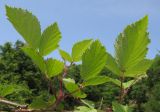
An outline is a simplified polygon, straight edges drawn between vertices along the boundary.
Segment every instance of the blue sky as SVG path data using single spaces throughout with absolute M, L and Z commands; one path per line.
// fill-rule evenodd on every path
M 149 52 L 147 57 L 152 58 L 157 54 L 160 49 L 160 0 L 103 0 L 0 0 L 0 33 L 1 35 L 0 40 L 0 44 L 4 44 L 4 43 L 9 41 L 14 42 L 18 39 L 23 40 L 21 36 L 17 33 L 9 22 L 6 18 L 5 13 L 5 5 L 7 5 L 24 8 L 30 11 L 35 15 L 36 15 L 41 23 L 42 30 L 48 26 L 56 21 L 59 25 L 63 37 L 60 43 L 60 47 L 66 51 L 71 52 L 72 45 L 78 40 L 82 40 L 86 38 L 90 38 L 99 39 L 106 47 L 108 52 L 114 54 L 114 45 L 115 39 L 120 32 L 122 32 L 125 26 L 134 22 L 145 16 L 146 14 L 149 15 L 149 28 L 151 43 L 149 46 Z M 55 52 L 49 56 L 55 57 L 59 57 L 57 52 Z

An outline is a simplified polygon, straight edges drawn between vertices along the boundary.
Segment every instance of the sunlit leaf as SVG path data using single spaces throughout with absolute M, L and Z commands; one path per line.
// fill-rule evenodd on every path
M 105 47 L 103 46 L 102 45 L 97 39 L 96 41 L 94 41 L 91 45 L 89 49 L 87 49 L 87 51 L 83 54 L 82 59 L 82 66 L 80 75 L 81 75 L 84 80 L 88 80 L 97 76 L 99 73 L 104 67 L 106 63 L 106 59 L 107 59 Z
M 72 57 L 74 62 L 80 61 L 81 59 L 82 54 L 83 54 L 90 45 L 92 43 L 92 39 L 88 39 L 90 40 L 85 40 L 75 43 L 72 49 Z
M 107 56 L 106 67 L 115 74 L 118 75 L 120 75 L 120 69 L 119 69 L 117 64 L 114 58 L 108 53 L 107 52 Z
M 40 24 L 37 18 L 33 15 L 31 14 L 33 13 L 26 11 L 28 10 L 24 10 L 20 8 L 14 8 L 7 6 L 6 7 L 6 14 L 8 18 L 8 19 L 12 24 L 17 31 L 18 32 L 21 34 L 24 39 L 29 45 L 30 46 L 35 49 L 39 47 L 39 45 L 41 37 L 41 33 Z
M 45 29 L 43 33 L 42 34 L 42 39 L 41 39 L 39 48 L 40 54 L 44 56 L 47 55 L 53 51 L 58 47 L 59 47 L 59 42 L 61 38 L 61 32 L 59 30 L 57 23 L 53 23 L 55 24 L 51 25 Z
M 125 76 L 130 77 L 137 77 L 143 75 L 145 75 L 147 70 L 148 70 L 152 63 L 152 60 L 146 59 L 145 59 L 141 61 L 134 66 L 126 70 L 125 75 Z
M 25 52 L 25 54 L 29 56 L 32 60 L 40 69 L 43 73 L 46 73 L 46 68 L 45 61 L 44 61 L 42 56 L 40 55 L 39 54 L 37 51 L 27 46 L 25 46 L 21 49 Z
M 50 76 L 50 78 L 55 76 L 61 73 L 62 72 L 64 67 L 64 63 L 58 60 L 54 59 L 50 59 L 52 58 L 46 60 L 46 62 L 47 74 L 49 78 Z
M 146 15 L 145 17 L 135 23 L 128 26 L 127 26 L 123 32 L 122 34 L 121 32 L 117 39 L 115 46 L 116 54 L 116 60 L 122 72 L 123 71 L 127 71 L 125 70 L 129 69 L 137 64 L 144 59 L 147 53 L 148 49 L 147 47 L 150 42 L 149 38 L 148 37 L 147 27 L 148 25 L 148 18 Z
M 110 82 L 110 78 L 105 76 L 97 76 L 88 80 L 83 83 L 84 86 L 88 86 L 93 85 L 91 86 L 95 85 L 104 84 L 102 83 Z
M 72 62 L 72 56 L 71 58 L 70 54 L 63 50 L 59 49 L 59 52 L 62 58 L 67 61 Z

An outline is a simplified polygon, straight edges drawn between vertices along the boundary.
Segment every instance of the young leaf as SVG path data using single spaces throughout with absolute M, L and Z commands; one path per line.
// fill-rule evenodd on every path
M 104 67 L 105 66 L 107 57 L 106 56 L 106 51 L 104 46 L 102 46 L 102 45 L 98 40 L 94 42 L 93 42 L 88 50 L 85 50 L 87 51 L 83 54 L 82 59 L 82 66 L 80 75 L 81 75 L 84 80 L 88 80 L 97 76 L 99 73 Z
M 123 82 L 123 87 L 124 89 L 128 88 L 137 82 L 135 80 L 131 80 L 129 81 L 128 81 L 124 83 Z
M 59 42 L 61 38 L 61 32 L 59 30 L 57 23 L 53 23 L 55 24 L 51 25 L 45 29 L 43 33 L 42 32 L 42 37 L 41 39 L 39 48 L 40 54 L 44 56 L 49 54 L 50 53 L 58 47 L 59 47 Z
M 69 55 L 66 51 L 59 49 L 59 52 L 62 58 L 67 61 L 72 62 L 72 56 L 71 58 L 70 53 Z
M 42 56 L 38 54 L 39 53 L 35 50 L 27 46 L 25 46 L 21 49 L 25 52 L 25 54 L 29 56 L 32 60 L 40 69 L 43 73 L 46 73 L 46 68 L 45 61 L 44 61 Z
M 79 106 L 79 108 L 78 106 L 74 112 L 97 112 L 97 110 L 93 108 L 91 108 L 84 106 Z
M 125 76 L 130 77 L 137 77 L 143 75 L 145 75 L 147 70 L 148 70 L 152 63 L 152 60 L 146 59 L 145 59 L 141 61 L 134 66 L 130 68 L 127 69 L 125 73 Z
M 48 107 L 49 106 L 47 102 L 45 101 L 44 100 L 42 97 L 37 97 L 37 98 L 33 100 L 33 102 L 28 106 L 32 109 L 44 109 Z
M 116 61 L 117 61 L 119 66 L 122 71 L 126 71 L 125 70 L 134 66 L 142 60 L 144 59 L 148 50 L 148 48 L 147 47 L 150 42 L 149 38 L 148 37 L 147 29 L 148 23 L 148 17 L 146 16 L 137 22 L 126 27 L 123 33 L 121 33 L 118 37 L 115 45 L 116 57 Z
M 83 83 L 84 86 L 88 86 L 93 85 L 91 86 L 95 85 L 104 84 L 102 83 L 110 82 L 110 78 L 105 76 L 97 76 L 88 80 Z
M 133 112 L 133 109 L 128 106 L 125 106 L 120 104 L 116 102 L 113 102 L 112 104 L 113 108 L 113 112 Z
M 64 84 L 67 90 L 71 93 L 74 93 L 71 95 L 75 97 L 78 98 L 76 97 L 81 98 L 85 98 L 86 96 L 86 94 L 81 91 L 77 84 L 74 83 L 76 82 L 72 79 L 70 78 L 67 78 L 63 79 Z
M 59 74 L 63 71 L 64 65 L 64 63 L 58 60 L 54 59 L 51 59 L 51 58 L 46 61 L 47 74 L 49 78 L 50 76 L 50 78 L 55 76 Z
M 12 24 L 17 31 L 18 32 L 21 34 L 24 39 L 30 46 L 30 47 L 35 48 L 35 49 L 39 47 L 39 45 L 41 37 L 41 33 L 40 24 L 37 18 L 29 12 L 20 8 L 14 8 L 7 6 L 6 7 L 6 14 L 8 18 L 8 19 Z
M 121 81 L 117 79 L 110 78 L 110 82 L 111 82 L 120 87 L 121 87 Z
M 114 73 L 114 74 L 119 75 L 120 75 L 120 69 L 119 69 L 117 64 L 114 58 L 108 53 L 107 52 L 107 56 L 106 67 Z
M 82 100 L 81 98 L 81 102 L 82 102 L 86 105 L 91 108 L 94 108 L 95 106 L 94 102 L 87 100 Z
M 81 57 L 86 50 L 90 45 L 92 43 L 92 39 L 88 39 L 90 40 L 85 40 L 75 43 L 72 49 L 72 57 L 74 62 L 80 61 L 81 59 Z

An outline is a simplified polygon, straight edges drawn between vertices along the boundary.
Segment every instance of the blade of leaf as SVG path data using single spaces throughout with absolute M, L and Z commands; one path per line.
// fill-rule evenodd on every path
M 59 47 L 59 42 L 61 38 L 61 33 L 58 27 L 57 23 L 53 23 L 55 24 L 51 25 L 45 29 L 43 33 L 42 32 L 42 37 L 41 39 L 39 48 L 40 54 L 44 56 L 47 55 L 53 51 L 57 48 Z
M 15 87 L 15 85 L 2 85 L 1 83 L 0 88 L 1 92 L 0 90 L 0 96 L 3 97 L 4 97 L 13 93 L 16 92 Z
M 40 42 L 41 36 L 41 31 L 40 24 L 37 18 L 31 13 L 26 10 L 24 10 L 20 8 L 14 8 L 7 6 L 6 7 L 6 14 L 8 18 L 8 19 L 12 24 L 19 34 L 21 34 L 21 35 L 24 39 L 31 47 L 36 49 L 37 48 L 38 48 Z
M 34 109 L 44 109 L 48 107 L 49 106 L 47 102 L 45 101 L 44 100 L 42 97 L 37 97 L 37 98 L 33 100 L 33 101 L 29 106 L 29 108 Z
M 126 105 L 127 106 L 123 105 L 122 105 L 116 102 L 114 102 L 112 103 L 113 111 L 114 112 L 133 112 L 132 108 L 130 108 L 130 107 Z
M 107 56 L 106 67 L 114 73 L 114 74 L 119 75 L 120 75 L 120 69 L 119 69 L 117 64 L 114 58 L 108 53 L 107 52 Z
M 59 52 L 62 58 L 67 61 L 72 62 L 72 56 L 71 58 L 70 54 L 63 50 L 59 49 Z
M 149 38 L 148 37 L 147 29 L 148 23 L 148 18 L 146 15 L 145 17 L 135 23 L 128 26 L 127 26 L 123 32 L 122 34 L 121 32 L 117 39 L 115 44 L 116 58 L 117 63 L 118 61 L 118 66 L 119 64 L 121 70 L 124 71 L 129 68 L 134 66 L 142 60 L 144 59 L 148 50 L 148 48 L 147 47 L 150 42 Z
M 76 108 L 77 109 L 73 111 L 76 112 L 97 112 L 97 110 L 93 108 L 91 108 L 84 106 L 79 106 Z
M 90 79 L 86 81 L 81 85 L 86 86 L 90 86 L 93 85 L 91 86 L 95 85 L 104 84 L 102 83 L 110 82 L 110 78 L 105 76 L 97 76 L 95 77 Z
M 42 56 L 41 55 L 40 56 L 38 52 L 31 48 L 27 46 L 23 46 L 25 47 L 22 47 L 22 49 L 25 53 L 25 54 L 29 56 L 32 60 L 39 68 L 43 73 L 46 73 L 46 68 L 45 61 L 44 61 Z
M 126 70 L 125 74 L 124 75 L 128 77 L 137 77 L 141 75 L 145 75 L 147 70 L 148 70 L 151 65 L 153 61 L 148 59 L 145 59 L 139 62 L 139 63 L 132 67 Z
M 64 63 L 58 60 L 54 59 L 50 59 L 52 58 L 46 60 L 46 62 L 47 74 L 49 78 L 50 76 L 50 78 L 55 76 L 61 73 L 62 72 L 64 67 Z
M 81 76 L 84 80 L 88 80 L 97 76 L 99 73 L 104 67 L 106 63 L 106 59 L 107 59 L 105 47 L 97 40 L 98 41 L 93 42 L 88 50 L 85 50 L 87 51 L 83 54 L 82 59 L 82 66 L 80 74 Z
M 125 89 L 129 87 L 135 83 L 137 82 L 135 80 L 131 80 L 129 81 L 128 81 L 124 83 L 123 84 L 123 88 Z
M 90 45 L 92 43 L 92 39 L 88 39 L 90 40 L 85 40 L 78 42 L 73 45 L 72 52 L 72 57 L 74 62 L 80 61 L 81 59 L 81 57 L 86 50 Z
M 63 79 L 63 83 L 64 83 L 65 87 L 70 93 L 73 93 L 72 96 L 76 97 L 76 98 L 85 98 L 86 97 L 86 94 L 81 91 L 77 84 L 75 84 L 75 81 L 72 79 L 71 78 L 65 78 Z M 73 92 L 74 92 L 74 93 Z

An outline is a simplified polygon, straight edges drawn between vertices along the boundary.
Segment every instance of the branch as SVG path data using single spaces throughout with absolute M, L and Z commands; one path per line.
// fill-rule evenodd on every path
M 0 98 L 0 103 L 12 106 L 19 108 L 25 109 L 28 108 L 28 105 L 23 105 L 10 101 L 3 98 Z

